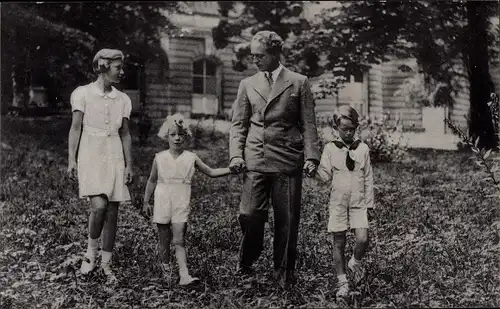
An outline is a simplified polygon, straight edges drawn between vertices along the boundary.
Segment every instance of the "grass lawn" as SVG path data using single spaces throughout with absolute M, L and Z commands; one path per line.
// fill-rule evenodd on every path
M 326 231 L 328 188 L 312 186 L 307 180 L 304 184 L 302 214 L 298 247 L 298 284 L 290 291 L 283 291 L 266 277 L 272 266 L 272 224 L 267 226 L 265 249 L 256 266 L 259 275 L 254 280 L 242 281 L 233 275 L 237 262 L 239 238 L 241 234 L 238 222 L 238 185 L 234 178 L 211 179 L 198 172 L 194 176 L 191 220 L 187 240 L 190 269 L 203 280 L 197 288 L 179 288 L 176 274 L 171 282 L 161 277 L 156 258 L 156 229 L 138 211 L 154 153 L 163 149 L 156 137 L 151 137 L 147 146 L 139 148 L 134 134 L 134 157 L 137 179 L 130 189 L 135 201 L 121 206 L 114 261 L 119 282 L 116 286 L 107 285 L 99 272 L 84 277 L 78 273 L 81 255 L 86 247 L 89 204 L 77 196 L 77 185 L 66 177 L 69 119 L 23 120 L 2 117 L 1 141 L 13 149 L 1 149 L 0 236 L 0 308 L 135 308 L 198 307 L 221 308 L 275 307 L 300 308 L 339 307 L 500 307 L 499 224 L 498 200 L 487 196 L 493 191 L 483 179 L 486 175 L 473 164 L 468 153 L 426 150 L 412 151 L 403 163 L 375 164 L 376 209 L 371 231 L 371 245 L 365 261 L 369 273 L 366 280 L 355 290 L 347 301 L 336 301 L 334 288 L 336 279 L 333 269 L 331 237 Z M 212 166 L 226 166 L 228 159 L 226 135 L 218 134 L 201 140 L 193 151 Z M 353 240 L 351 234 L 347 251 L 351 254 Z

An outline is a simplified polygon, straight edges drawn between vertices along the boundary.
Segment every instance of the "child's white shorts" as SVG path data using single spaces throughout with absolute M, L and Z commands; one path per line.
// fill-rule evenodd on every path
M 369 226 L 367 208 L 358 206 L 349 207 L 345 204 L 338 204 L 334 205 L 330 205 L 329 213 L 328 232 L 339 232 L 346 231 L 350 229 L 363 228 L 368 228 Z
M 191 190 L 190 185 L 182 184 L 178 184 L 174 185 L 170 184 L 167 187 L 158 183 L 154 195 L 155 197 L 153 215 L 153 222 L 158 224 L 181 223 L 187 222 L 190 210 L 190 203 L 189 205 Z

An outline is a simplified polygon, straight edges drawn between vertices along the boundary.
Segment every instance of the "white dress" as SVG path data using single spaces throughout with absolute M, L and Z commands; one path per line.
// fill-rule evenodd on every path
M 125 166 L 122 142 L 118 132 L 121 126 L 123 118 L 130 118 L 131 108 L 131 100 L 126 94 L 113 87 L 111 93 L 104 94 L 94 82 L 75 89 L 71 95 L 72 111 L 78 110 L 84 112 L 82 132 L 77 156 L 79 191 L 79 197 L 85 197 L 96 195 L 105 194 L 109 201 L 125 201 L 130 200 L 130 194 L 125 182 Z
M 178 223 L 183 223 L 187 222 L 190 209 L 191 185 L 191 180 L 195 170 L 195 163 L 197 155 L 191 152 L 184 150 L 175 160 L 168 149 L 156 154 L 155 157 L 158 173 L 157 183 L 154 194 L 154 201 L 153 222 L 161 224 Z

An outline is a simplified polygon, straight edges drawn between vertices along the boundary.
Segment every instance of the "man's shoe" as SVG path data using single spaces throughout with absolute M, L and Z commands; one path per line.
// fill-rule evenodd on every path
M 241 277 L 246 277 L 253 276 L 255 275 L 255 271 L 252 267 L 239 264 L 238 268 L 235 274 Z
M 279 269 L 273 271 L 272 277 L 275 282 L 281 287 L 286 290 L 296 283 L 297 280 L 294 271 L 289 270 L 287 271 L 283 271 Z

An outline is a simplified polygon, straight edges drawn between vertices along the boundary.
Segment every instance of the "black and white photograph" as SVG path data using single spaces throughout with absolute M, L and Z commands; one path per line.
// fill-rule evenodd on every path
M 0 67 L 0 309 L 283 308 L 500 308 L 500 0 L 368 0 L 364 1 L 173 1 L 1 2 Z

